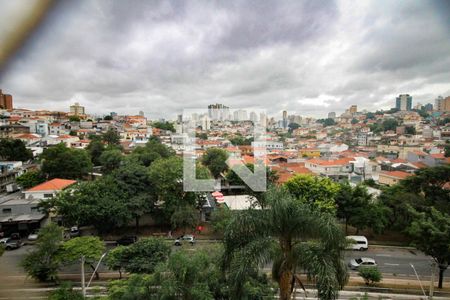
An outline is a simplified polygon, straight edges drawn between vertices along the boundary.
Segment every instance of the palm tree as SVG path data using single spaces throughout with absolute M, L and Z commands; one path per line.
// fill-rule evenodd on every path
M 272 262 L 272 276 L 279 286 L 279 300 L 290 300 L 296 283 L 303 287 L 297 272 L 303 269 L 316 283 L 319 299 L 336 299 L 338 290 L 342 288 L 347 281 L 348 277 L 343 258 L 342 251 L 345 247 L 345 236 L 336 223 L 333 216 L 319 211 L 311 206 L 292 197 L 285 188 L 271 188 L 266 195 L 268 209 L 261 210 L 251 209 L 237 213 L 228 226 L 224 238 L 225 251 L 224 258 L 224 266 L 229 272 L 229 280 L 234 298 L 239 299 L 246 276 L 253 270 L 258 269 L 262 265 Z

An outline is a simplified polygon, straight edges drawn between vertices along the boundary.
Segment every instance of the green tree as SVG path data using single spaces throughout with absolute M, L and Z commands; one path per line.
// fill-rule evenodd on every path
M 384 131 L 389 131 L 387 130 L 395 131 L 398 125 L 398 121 L 395 119 L 387 119 L 382 122 L 382 127 Z
M 126 265 L 127 265 L 128 261 L 126 261 L 128 248 L 125 246 L 117 246 L 109 251 L 107 256 L 106 259 L 106 263 L 107 267 L 111 270 L 118 271 L 119 273 L 119 277 L 122 278 L 122 272 Z
M 407 190 L 418 195 L 423 196 L 425 204 L 428 206 L 434 206 L 439 210 L 444 212 L 450 214 L 450 196 L 450 189 L 443 188 L 450 180 L 450 165 L 444 165 L 440 166 L 432 167 L 418 170 L 415 174 L 415 176 L 411 176 L 405 179 L 400 184 Z
M 216 299 L 214 293 L 220 285 L 220 271 L 210 255 L 202 251 L 190 255 L 182 251 L 179 251 L 170 256 L 169 260 L 164 264 L 159 265 L 155 273 L 155 280 L 157 284 L 161 286 L 158 296 L 162 299 L 205 300 L 209 299 L 211 300 Z
M 154 193 L 162 203 L 161 209 L 165 219 L 169 221 L 171 216 L 177 207 L 182 206 L 189 205 L 197 207 L 202 205 L 200 195 L 193 192 L 185 192 L 183 189 L 183 160 L 179 157 L 173 156 L 168 158 L 159 159 L 152 163 L 149 169 L 149 177 L 154 189 Z M 196 172 L 198 179 L 205 179 L 209 178 L 209 173 L 205 167 L 197 165 Z
M 388 217 L 390 210 L 382 204 L 378 203 L 368 203 L 365 207 L 361 206 L 355 209 L 353 215 L 349 219 L 349 224 L 357 228 L 356 234 L 359 234 L 360 230 L 364 230 L 366 228 L 370 228 L 376 233 L 381 234 L 387 226 L 389 222 Z
M 227 207 L 222 206 L 217 208 L 212 212 L 211 218 L 211 222 L 212 228 L 214 233 L 221 235 L 223 235 L 229 223 L 231 222 L 233 214 L 231 210 Z
M 70 116 L 69 119 L 70 122 L 80 122 L 80 120 L 81 120 L 79 116 Z
M 366 285 L 368 286 L 374 284 L 372 283 L 377 283 L 381 281 L 382 279 L 382 275 L 380 271 L 379 271 L 377 267 L 360 267 L 358 271 L 358 275 L 364 279 Z
M 133 217 L 132 213 L 128 208 L 128 197 L 111 176 L 104 176 L 96 181 L 88 182 L 81 182 L 80 184 L 65 190 L 60 193 L 55 197 L 42 202 L 41 206 L 48 211 L 54 208 L 62 216 L 65 223 L 71 225 L 75 224 L 82 225 L 92 225 L 101 232 L 107 232 L 115 228 L 128 224 Z
M 55 290 L 51 292 L 48 298 L 50 300 L 82 300 L 84 299 L 83 295 L 79 292 L 73 289 L 70 283 L 64 282 Z
M 118 168 L 119 168 L 124 158 L 121 151 L 117 149 L 113 149 L 111 150 L 107 150 L 102 153 L 99 158 L 99 160 L 102 166 L 103 166 L 103 170 L 107 173 L 109 173 Z
M 195 228 L 199 221 L 199 212 L 194 207 L 190 206 L 179 206 L 174 212 L 171 217 L 171 223 L 173 228 L 176 229 L 182 229 L 184 234 L 185 232 L 186 234 L 186 230 L 190 228 L 191 229 Z
M 106 117 L 105 115 L 103 119 L 106 120 L 113 120 L 113 117 L 110 115 L 106 115 Z
M 127 200 L 126 205 L 127 209 L 132 215 L 135 221 L 135 225 L 136 235 L 139 231 L 139 221 L 143 214 L 155 212 L 156 208 L 155 202 L 157 198 L 154 194 L 154 187 L 150 181 L 147 168 L 139 164 L 132 161 L 122 165 L 122 166 L 113 172 L 112 175 L 119 189 L 124 193 Z
M 148 141 L 144 147 L 136 147 L 130 155 L 131 159 L 136 161 L 147 167 L 151 165 L 151 163 L 159 158 L 167 158 L 175 155 L 175 151 L 167 146 L 156 140 L 153 139 Z
M 291 131 L 291 134 L 294 130 L 300 128 L 300 125 L 297 123 L 289 123 L 288 128 L 290 129 L 288 129 L 290 133 Z
M 105 147 L 102 141 L 101 141 L 97 138 L 95 139 L 93 139 L 86 148 L 86 149 L 89 154 L 91 158 L 91 162 L 96 166 L 100 165 L 100 158 L 101 154 L 105 151 Z
M 317 120 L 317 122 L 323 124 L 324 127 L 332 126 L 336 125 L 336 121 L 335 123 L 334 119 L 330 118 L 325 118 L 327 119 L 321 119 Z
M 287 190 L 280 188 L 272 188 L 267 193 L 268 209 L 242 211 L 236 214 L 227 228 L 224 239 L 225 251 L 224 264 L 230 271 L 230 285 L 233 299 L 239 299 L 242 291 L 242 285 L 249 270 L 255 270 L 262 264 L 273 260 L 272 277 L 278 284 L 280 289 L 279 296 L 282 300 L 290 299 L 295 281 L 300 279 L 297 275 L 297 270 L 303 269 L 316 280 L 319 299 L 335 299 L 337 295 L 337 290 L 341 289 L 347 280 L 347 271 L 342 259 L 342 251 L 345 247 L 345 238 L 342 232 L 330 214 L 321 212 L 315 207 L 299 201 L 292 196 Z
M 25 144 L 22 140 L 16 139 L 4 138 L 0 138 L 0 160 L 13 161 L 25 161 L 29 160 L 33 158 L 33 154 L 31 150 L 27 149 Z
M 415 127 L 411 126 L 406 126 L 405 129 L 405 133 L 410 135 L 414 135 L 416 134 L 416 130 Z
M 389 209 L 388 219 L 388 223 L 391 228 L 395 230 L 402 231 L 407 227 L 408 227 L 413 218 L 410 212 L 410 206 L 415 208 L 419 208 L 424 206 L 424 201 L 422 196 L 415 194 L 408 190 L 404 186 L 398 185 L 393 186 L 384 188 L 382 192 L 378 198 L 379 202 L 385 206 Z
M 119 268 L 131 273 L 146 273 L 150 274 L 154 272 L 156 267 L 159 263 L 164 262 L 169 257 L 171 250 L 170 245 L 160 238 L 144 238 L 129 246 L 122 247 L 108 254 L 107 259 L 107 264 L 112 268 L 118 270 Z
M 226 161 L 228 158 L 228 153 L 224 150 L 220 148 L 208 148 L 202 158 L 202 164 L 206 166 L 214 177 L 217 178 L 224 172 L 228 169 L 228 164 L 227 166 Z
M 450 157 L 450 144 L 446 144 L 444 147 L 444 156 L 446 157 Z
M 44 150 L 40 157 L 42 164 L 41 172 L 49 178 L 79 179 L 88 174 L 92 168 L 92 164 L 86 150 L 68 148 L 63 142 L 57 145 Z
M 357 124 L 359 121 L 357 119 L 353 118 L 351 121 L 351 124 Z
M 418 212 L 411 208 L 414 218 L 407 230 L 408 235 L 411 237 L 416 248 L 431 256 L 437 262 L 439 269 L 439 280 L 438 287 L 442 289 L 443 283 L 444 273 L 450 262 L 450 215 L 440 212 L 432 207 L 426 212 Z
M 110 282 L 108 288 L 108 299 L 113 300 L 140 300 L 155 299 L 159 288 L 156 286 L 154 276 L 146 274 L 132 274 L 125 280 L 115 280 Z
M 228 139 L 230 141 L 232 145 L 238 146 L 247 145 L 251 145 L 252 141 L 253 143 L 253 138 L 245 138 L 241 135 L 240 134 Z
M 323 211 L 329 212 L 335 215 L 336 207 L 335 198 L 340 188 L 339 184 L 335 183 L 328 178 L 308 175 L 298 174 L 287 181 L 285 185 L 291 194 L 302 202 L 313 204 L 315 205 Z
M 389 216 L 390 210 L 382 204 L 372 202 L 372 196 L 368 193 L 367 188 L 363 185 L 358 185 L 353 187 L 348 183 L 342 183 L 340 189 L 335 199 L 337 206 L 337 217 L 341 218 L 345 220 L 345 232 L 348 233 L 348 224 L 349 224 L 357 228 L 357 235 L 361 229 L 370 228 L 377 233 L 381 233 L 387 225 L 389 221 Z
M 105 251 L 105 246 L 103 242 L 98 237 L 90 236 L 84 236 L 82 237 L 77 237 L 69 240 L 63 243 L 59 255 L 59 261 L 66 263 L 70 263 L 79 262 L 83 256 L 86 264 L 92 268 L 92 270 L 95 270 L 95 265 Z M 98 272 L 96 272 L 97 280 L 99 277 Z
M 173 132 L 175 132 L 175 129 L 173 123 L 167 122 L 160 122 L 156 121 L 158 122 L 153 122 L 152 125 L 155 129 L 156 128 L 164 130 L 167 130 Z
M 201 132 L 203 133 L 196 133 L 196 137 L 203 140 L 207 140 L 208 138 L 208 137 L 207 133 Z
M 34 249 L 27 254 L 21 263 L 22 266 L 29 276 L 43 282 L 54 281 L 57 279 L 57 271 L 60 263 L 58 257 L 60 250 L 60 246 L 63 239 L 63 229 L 55 224 L 51 223 L 40 229 Z
M 16 182 L 24 189 L 27 189 L 37 185 L 45 181 L 45 179 L 40 172 L 36 170 L 32 170 L 25 173 L 16 178 Z
M 102 140 L 108 145 L 120 145 L 120 136 L 117 131 L 111 128 L 109 128 L 102 136 Z

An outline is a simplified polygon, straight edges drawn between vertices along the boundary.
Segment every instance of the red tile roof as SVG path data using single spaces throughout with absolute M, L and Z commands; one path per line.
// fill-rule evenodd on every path
M 323 166 L 329 166 L 346 165 L 350 163 L 353 159 L 354 158 L 345 157 L 347 158 L 342 158 L 334 160 L 329 160 L 317 159 L 317 158 L 309 160 L 306 162 Z
M 389 177 L 393 177 L 401 179 L 404 179 L 410 176 L 413 176 L 413 174 L 401 171 L 384 171 L 380 173 L 382 174 Z
M 71 185 L 76 183 L 76 181 L 74 180 L 62 179 L 56 178 L 51 180 L 50 180 L 38 185 L 31 188 L 27 190 L 27 192 L 42 191 L 51 191 L 49 190 L 59 191 Z
M 15 138 L 22 139 L 39 139 L 40 137 L 34 134 L 23 134 L 18 136 Z

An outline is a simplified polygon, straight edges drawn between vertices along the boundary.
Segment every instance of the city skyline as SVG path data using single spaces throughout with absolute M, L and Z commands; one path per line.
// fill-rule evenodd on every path
M 77 101 L 95 115 L 113 111 L 123 114 L 136 114 L 142 110 L 151 119 L 164 118 L 173 119 L 185 108 L 202 108 L 211 103 L 220 103 L 235 108 L 252 106 L 268 110 L 270 115 L 281 116 L 283 109 L 292 114 L 325 118 L 329 112 L 343 113 L 351 104 L 372 111 L 394 107 L 396 96 L 409 93 L 413 98 L 413 105 L 431 103 L 441 94 L 444 98 L 450 94 L 450 42 L 448 4 L 444 2 L 381 3 L 377 2 L 351 3 L 346 1 L 265 3 L 256 2 L 206 3 L 133 2 L 125 4 L 101 1 L 76 3 L 61 1 L 52 7 L 42 22 L 0 71 L 0 88 L 14 96 L 15 107 L 64 110 Z M 16 24 L 31 5 L 26 1 L 0 1 L 8 18 L 0 19 L 0 35 L 6 36 Z

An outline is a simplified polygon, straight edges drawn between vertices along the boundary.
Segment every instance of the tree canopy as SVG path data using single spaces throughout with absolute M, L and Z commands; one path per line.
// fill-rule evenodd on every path
M 38 237 L 34 249 L 27 254 L 21 263 L 22 266 L 29 276 L 43 282 L 54 281 L 57 279 L 57 271 L 60 263 L 58 257 L 60 250 L 60 246 L 63 239 L 63 228 L 60 227 L 53 223 L 49 223 L 48 225 L 40 229 Z
M 91 161 L 85 150 L 69 148 L 63 143 L 45 149 L 40 156 L 42 163 L 41 172 L 48 178 L 80 179 L 91 171 L 92 167 Z
M 171 252 L 171 247 L 163 239 L 157 238 L 146 238 L 140 240 L 133 244 L 125 247 L 123 246 L 113 249 L 108 255 L 106 260 L 108 265 L 109 266 L 116 270 L 123 269 L 131 273 L 145 273 L 150 274 L 154 272 L 157 265 L 162 262 L 166 261 Z
M 225 248 L 224 264 L 230 272 L 230 286 L 234 299 L 240 299 L 242 290 L 246 277 L 251 270 L 257 270 L 259 266 L 273 260 L 272 275 L 273 279 L 278 283 L 280 290 L 279 299 L 286 300 L 291 298 L 294 283 L 299 280 L 295 270 L 304 269 L 316 280 L 319 299 L 335 299 L 337 295 L 337 290 L 341 289 L 347 280 L 346 267 L 343 263 L 341 250 L 345 248 L 345 237 L 331 215 L 323 212 L 313 205 L 301 202 L 284 188 L 272 188 L 267 193 L 268 209 L 260 210 L 246 210 L 235 214 L 225 233 L 224 242 Z
M 440 212 L 434 208 L 432 206 L 428 212 L 418 212 L 412 209 L 412 214 L 414 215 L 414 219 L 407 229 L 407 232 L 412 239 L 415 246 L 418 249 L 429 255 L 435 259 L 439 268 L 439 280 L 438 287 L 442 289 L 444 273 L 450 262 L 450 215 Z
M 128 200 L 127 196 L 124 192 L 117 184 L 111 176 L 105 176 L 95 181 L 89 182 L 82 182 L 78 185 L 64 190 L 55 197 L 45 201 L 41 204 L 48 209 L 55 208 L 59 214 L 63 216 L 64 222 L 69 225 L 93 225 L 101 232 L 107 232 L 115 228 L 129 223 L 132 218 L 132 214 L 128 209 Z
M 16 139 L 4 138 L 0 138 L 0 160 L 11 161 L 25 161 L 29 160 L 33 158 L 33 154 L 31 150 L 27 149 L 25 144 L 22 140 Z
M 156 121 L 158 122 L 152 122 L 152 127 L 164 130 L 169 130 L 167 131 L 175 132 L 175 129 L 173 123 L 167 121 L 163 122 Z
M 102 140 L 108 145 L 119 145 L 120 143 L 120 136 L 118 132 L 112 128 L 109 128 L 106 132 L 102 134 Z
M 226 163 L 226 159 L 227 161 L 229 155 L 226 151 L 226 150 L 219 148 L 208 148 L 202 158 L 202 164 L 206 166 L 214 177 L 217 178 L 224 172 L 228 169 L 228 165 Z
M 45 181 L 45 179 L 39 171 L 35 170 L 31 170 L 23 174 L 16 178 L 16 182 L 24 189 L 27 189 L 37 185 Z
M 290 193 L 296 198 L 305 203 L 309 203 L 317 206 L 319 209 L 335 214 L 336 208 L 335 198 L 340 189 L 340 185 L 327 178 L 309 175 L 298 174 L 288 180 L 285 185 Z

